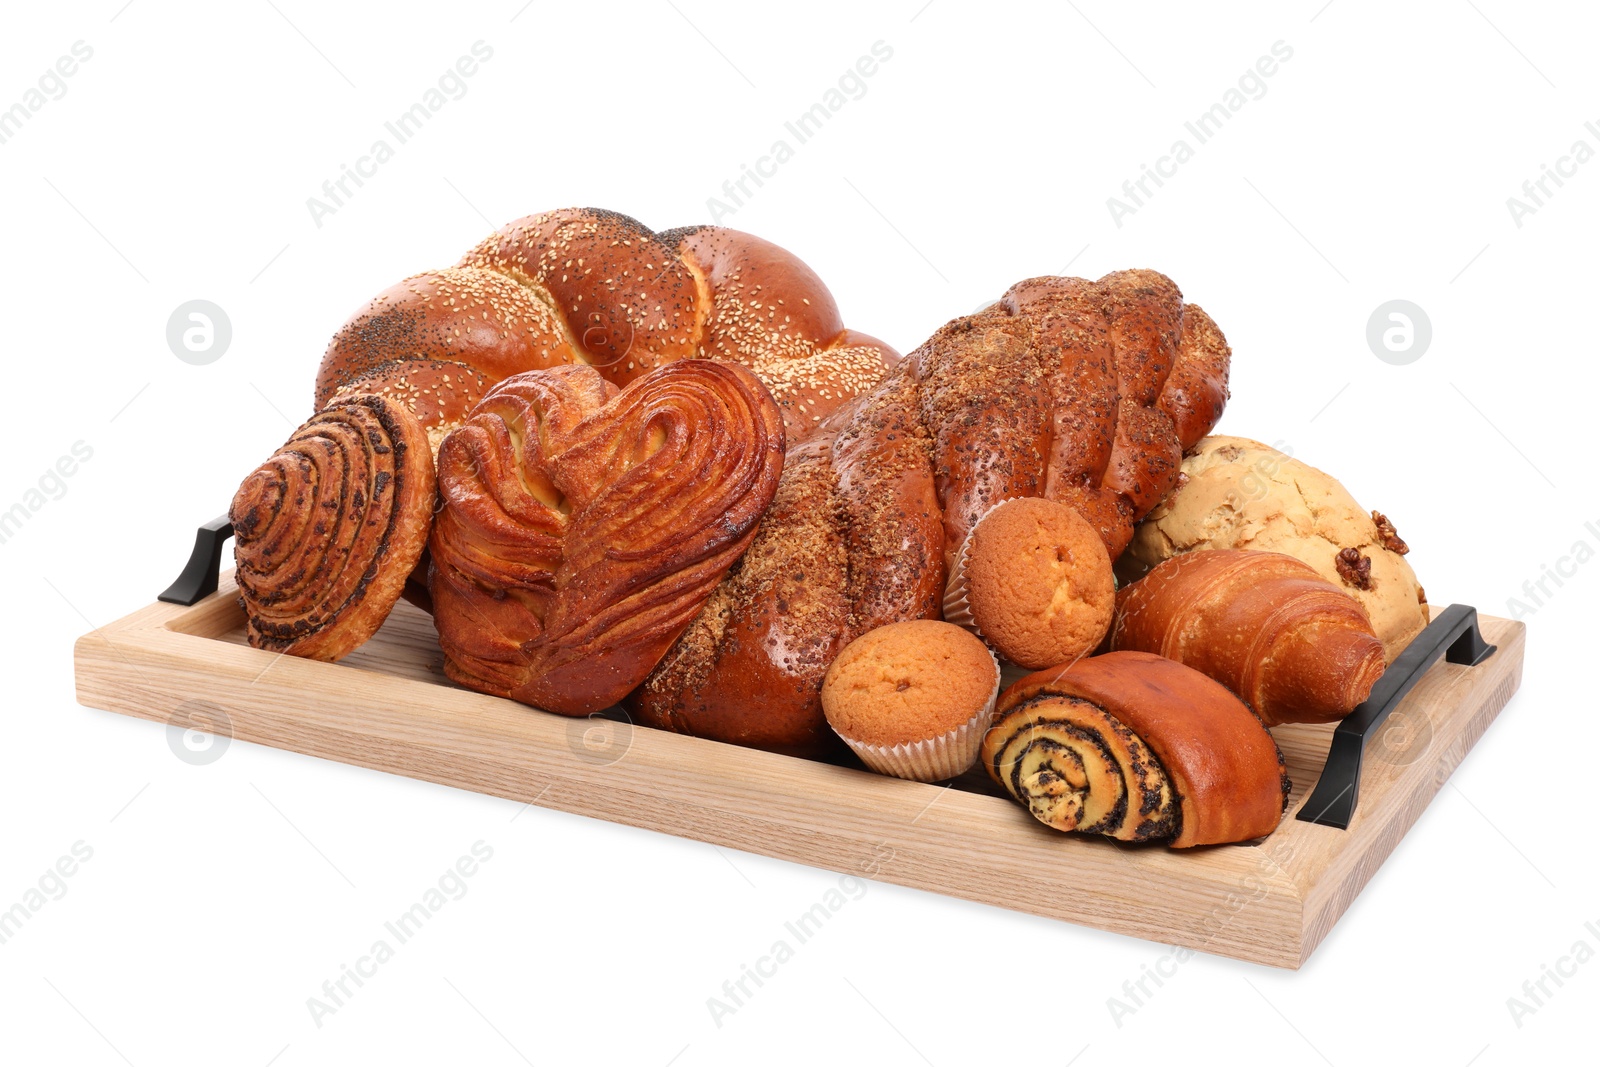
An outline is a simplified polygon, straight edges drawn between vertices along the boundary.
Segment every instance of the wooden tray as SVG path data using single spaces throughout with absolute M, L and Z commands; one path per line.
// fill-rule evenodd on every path
M 1390 717 L 1386 732 L 1369 746 L 1358 811 L 1348 831 L 1298 821 L 1292 816 L 1322 770 L 1332 727 L 1292 726 L 1274 729 L 1295 783 L 1288 816 L 1262 842 L 1179 851 L 1058 833 L 1037 823 L 975 770 L 950 786 L 929 785 L 603 720 L 569 719 L 453 687 L 444 677 L 431 619 L 402 601 L 375 638 L 337 665 L 250 649 L 229 575 L 216 593 L 192 607 L 155 604 L 76 641 L 77 700 L 86 705 L 163 722 L 227 731 L 234 737 L 339 761 L 1264 964 L 1295 969 L 1306 960 L 1516 690 L 1522 673 L 1525 627 L 1517 622 L 1481 616 L 1482 633 L 1499 651 L 1476 668 L 1437 662 Z

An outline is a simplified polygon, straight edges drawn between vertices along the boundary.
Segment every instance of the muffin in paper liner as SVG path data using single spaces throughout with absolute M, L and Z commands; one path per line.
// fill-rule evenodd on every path
M 975 635 L 996 654 L 1002 666 L 1003 679 L 1007 684 L 1014 679 L 1006 676 L 1051 667 L 1059 657 L 1047 656 L 1032 665 L 1015 663 L 1007 656 L 1003 641 L 998 641 L 996 635 L 986 634 L 977 621 L 970 598 L 969 560 L 977 531 L 997 510 L 1008 504 L 1023 500 L 1041 500 L 1045 498 L 1007 497 L 991 505 L 973 524 L 958 549 L 947 580 L 942 609 L 944 621 L 962 627 Z M 1106 575 L 1111 579 L 1109 593 L 1104 600 L 1104 617 L 1108 628 L 1116 587 L 1108 556 L 1105 565 Z M 1102 633 L 1101 638 L 1084 646 L 1074 655 L 1067 655 L 1066 660 L 1074 660 L 1093 653 L 1103 638 Z M 1082 518 L 1067 505 L 1049 502 L 1055 506 Z M 1084 530 L 1093 530 L 1084 522 Z
M 888 746 L 857 741 L 843 734 L 839 735 L 869 768 L 881 774 L 922 782 L 943 781 L 961 775 L 975 763 L 984 736 L 991 725 L 993 712 L 1000 687 L 1000 666 L 995 658 L 995 694 L 965 723 L 936 737 Z
M 830 667 L 821 692 L 824 713 L 831 728 L 872 770 L 886 775 L 927 782 L 946 780 L 964 773 L 974 763 L 990 723 L 1000 687 L 1000 663 L 993 650 L 967 631 L 939 620 L 908 620 L 869 630 L 847 645 Z

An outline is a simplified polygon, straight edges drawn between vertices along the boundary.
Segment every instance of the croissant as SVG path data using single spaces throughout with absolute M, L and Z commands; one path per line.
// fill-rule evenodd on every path
M 1268 726 L 1289 722 L 1329 722 L 1341 719 L 1365 699 L 1386 667 L 1384 648 L 1360 603 L 1299 560 L 1284 554 L 1243 550 L 1202 550 L 1169 558 L 1138 581 L 1120 590 L 1110 638 L 1111 647 L 1155 653 L 1189 665 L 1229 688 L 1247 702 Z
M 1095 282 L 1072 278 L 1036 278 L 1015 285 L 997 305 L 947 324 L 876 386 L 822 421 L 817 432 L 791 449 L 776 500 L 750 549 L 630 703 L 637 719 L 653 726 L 786 752 L 817 753 L 833 744 L 819 695 L 825 672 L 842 647 L 867 630 L 892 622 L 938 617 L 948 566 L 971 526 L 996 502 L 1014 496 L 1043 496 L 1074 506 L 1102 536 L 1113 560 L 1132 536 L 1132 524 L 1175 487 L 1182 451 L 1209 432 L 1226 403 L 1229 348 L 1213 321 L 1158 272 L 1136 270 L 1113 273 Z
M 752 372 L 736 364 L 693 360 L 668 363 L 620 391 L 591 367 L 567 366 L 513 376 L 490 391 L 465 423 L 442 442 L 438 464 L 441 509 L 432 533 L 429 583 L 446 675 L 464 686 L 573 716 L 609 708 L 640 683 L 697 613 L 751 538 L 777 487 L 786 441 L 779 408 Z
M 990 776 L 1044 824 L 1059 830 L 1098 834 L 1125 841 L 1163 841 L 1176 848 L 1250 840 L 1273 832 L 1286 807 L 1290 784 L 1281 752 L 1261 722 L 1233 694 L 1200 673 L 1171 660 L 1141 652 L 1114 652 L 1022 678 L 1003 692 L 979 757 Z
M 246 613 L 248 640 L 256 647 L 322 660 L 338 660 L 377 631 L 421 556 L 435 499 L 435 474 L 425 433 L 409 409 L 378 395 L 352 395 L 330 405 L 296 430 L 282 447 L 243 482 L 229 507 L 236 541 L 236 581 Z

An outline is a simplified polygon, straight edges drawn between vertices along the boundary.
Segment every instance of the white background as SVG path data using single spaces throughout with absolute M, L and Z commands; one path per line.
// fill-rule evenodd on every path
M 1600 120 L 1590 13 L 1502 1 L 1189 5 L 895 3 L 785 6 L 655 0 L 609 10 L 552 0 L 374 5 L 362 15 L 303 0 L 97 3 L 11 5 L 0 41 L 0 108 L 12 105 L 80 39 L 94 54 L 0 151 L 7 412 L 0 511 L 20 501 L 79 440 L 94 453 L 0 550 L 6 599 L 0 910 L 18 901 L 79 840 L 94 854 L 0 951 L 0 1059 L 100 1064 L 426 1062 L 790 1063 L 1191 1062 L 1520 1064 L 1562 1055 L 1592 1061 L 1600 962 L 1587 963 L 1519 1026 L 1506 1002 L 1600 925 L 1593 829 L 1595 588 L 1595 248 L 1600 161 L 1586 164 L 1518 227 L 1506 202 Z M 1429 597 L 1507 615 L 1515 596 L 1532 608 L 1525 686 L 1301 972 L 1195 957 L 1119 1027 L 1106 1002 L 1171 949 L 874 882 L 719 1028 L 705 1003 L 838 882 L 834 874 L 239 743 L 207 767 L 175 759 L 161 726 L 78 707 L 72 690 L 72 639 L 151 601 L 182 565 L 195 525 L 222 512 L 239 480 L 310 413 L 312 374 L 328 337 L 367 297 L 413 271 L 451 263 L 495 224 L 571 203 L 619 208 L 658 228 L 711 220 L 708 202 L 881 39 L 893 58 L 726 223 L 794 249 L 830 283 L 849 323 L 909 351 L 939 325 L 1033 274 L 1157 267 L 1214 315 L 1234 346 L 1233 398 L 1220 429 L 1287 446 L 1396 520 Z M 319 1028 L 307 1002 L 480 839 L 494 855 L 427 928 Z M 494 54 L 421 132 L 319 228 L 305 204 L 481 38 Z M 1281 40 L 1294 55 L 1196 156 L 1119 228 L 1105 204 Z M 234 340 L 215 364 L 181 363 L 164 339 L 172 309 L 200 297 L 227 310 Z M 1380 362 L 1364 339 L 1371 311 L 1397 297 L 1426 309 L 1434 339 L 1411 365 Z M 1522 590 L 1582 542 L 1587 550 L 1537 605 Z

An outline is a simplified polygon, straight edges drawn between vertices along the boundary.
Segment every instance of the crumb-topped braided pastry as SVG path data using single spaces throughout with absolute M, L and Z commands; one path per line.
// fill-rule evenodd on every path
M 1161 273 L 1142 269 L 1113 272 L 1094 282 L 1071 278 L 1039 278 L 1020 283 L 977 319 L 1010 320 L 1039 364 L 1048 386 L 1047 450 L 1039 457 L 1024 449 L 1012 452 L 1028 476 L 1044 480 L 1041 495 L 1072 505 L 1100 531 L 1114 562 L 1132 539 L 1133 526 L 1177 486 L 1182 455 L 1208 433 L 1221 416 L 1228 395 L 1229 347 L 1219 328 L 1199 305 L 1185 303 L 1177 286 Z M 982 409 L 966 409 L 981 425 L 987 420 Z
M 1058 830 L 1098 834 L 1126 841 L 1163 841 L 1175 848 L 1243 841 L 1272 833 L 1284 813 L 1290 786 L 1282 754 L 1266 728 L 1240 700 L 1213 680 L 1182 664 L 1143 652 L 1115 652 L 1027 676 L 1001 693 L 993 724 L 980 749 L 980 761 L 991 777 L 1042 822 Z
M 438 461 L 441 507 L 431 538 L 429 583 L 447 676 L 471 688 L 573 716 L 605 709 L 639 684 L 693 618 L 747 544 L 776 490 L 784 454 L 784 429 L 776 406 L 755 375 L 737 364 L 694 360 L 669 363 L 619 391 L 592 367 L 568 366 L 514 376 L 490 390 L 463 426 L 444 438 Z
M 624 386 L 674 359 L 707 358 L 744 364 L 756 373 L 778 404 L 790 439 L 800 440 L 840 404 L 873 385 L 899 356 L 884 343 L 844 328 L 836 303 L 821 279 L 796 256 L 756 236 L 725 228 L 699 225 L 656 233 L 625 214 L 593 208 L 569 208 L 521 218 L 490 235 L 453 267 L 417 274 L 380 293 L 341 328 L 327 349 L 316 381 L 318 408 L 344 389 L 385 394 L 412 407 L 436 445 L 465 418 L 488 388 L 512 374 L 566 364 L 589 364 L 611 383 Z
M 992 308 L 950 322 L 886 375 L 881 383 L 822 422 L 817 433 L 791 451 L 776 502 L 747 553 L 631 702 L 640 719 L 652 725 L 781 751 L 816 752 L 833 743 L 819 703 L 822 680 L 837 651 L 870 628 L 906 619 L 938 618 L 949 565 L 974 523 L 996 504 L 1011 497 L 1046 497 L 1077 509 L 1102 538 L 1113 561 L 1132 537 L 1133 524 L 1176 486 L 1182 452 L 1205 435 L 1220 416 L 1227 396 L 1228 345 L 1212 320 L 1161 273 L 1133 269 L 1090 280 L 1048 277 L 1019 282 Z

